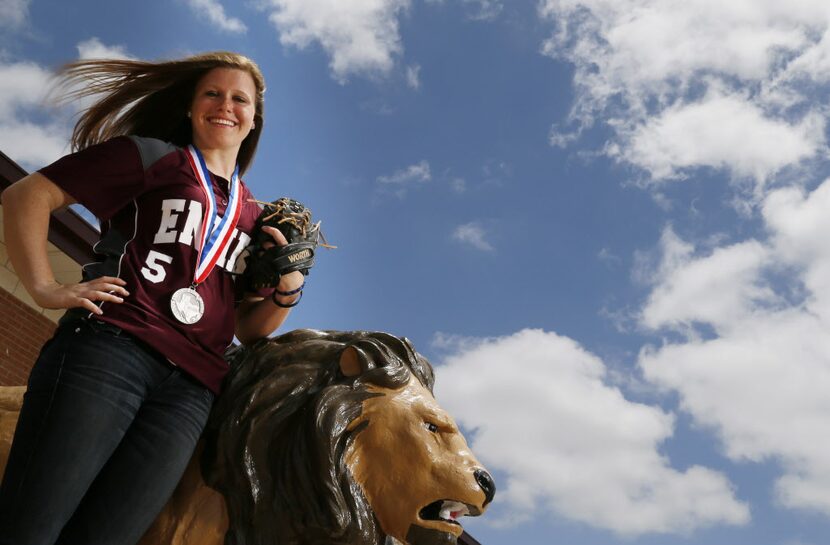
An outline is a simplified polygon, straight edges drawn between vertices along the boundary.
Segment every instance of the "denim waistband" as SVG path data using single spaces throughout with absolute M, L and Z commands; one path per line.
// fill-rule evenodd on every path
M 105 332 L 116 336 L 129 337 L 133 336 L 118 326 L 97 319 L 92 317 L 80 316 L 76 314 L 72 315 L 68 312 L 58 322 L 60 329 L 76 329 L 80 327 L 87 327 L 96 332 Z
M 90 312 L 84 310 L 82 313 L 76 312 L 79 309 L 71 309 L 59 319 L 59 330 L 77 331 L 81 328 L 87 328 L 96 333 L 103 333 L 117 337 L 125 341 L 129 341 L 136 346 L 157 358 L 165 364 L 175 368 L 179 367 L 156 349 L 141 339 L 135 336 L 131 333 L 113 324 L 108 323 L 89 316 Z M 182 371 L 185 376 L 199 386 L 207 388 L 206 386 L 187 372 Z
M 133 337 L 121 328 L 112 324 L 93 318 L 85 318 L 83 321 L 96 332 L 107 332 L 116 336 Z

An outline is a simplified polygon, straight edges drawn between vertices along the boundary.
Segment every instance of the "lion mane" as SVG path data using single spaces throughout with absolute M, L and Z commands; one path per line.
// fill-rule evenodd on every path
M 415 351 L 408 340 L 377 332 L 335 332 L 299 330 L 229 353 L 231 371 L 209 421 L 202 464 L 205 482 L 225 495 L 230 523 L 226 541 L 227 545 L 383 543 L 385 537 L 366 498 L 345 464 L 344 455 L 361 426 L 349 431 L 349 424 L 361 414 L 363 401 L 378 394 L 369 393 L 369 386 L 397 389 L 405 386 L 413 375 L 432 393 L 434 377 L 431 365 Z M 349 346 L 355 350 L 361 369 L 355 376 L 345 376 L 340 367 L 340 357 Z

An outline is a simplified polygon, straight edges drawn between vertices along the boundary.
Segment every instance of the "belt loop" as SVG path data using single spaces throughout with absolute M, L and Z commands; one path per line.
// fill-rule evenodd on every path
M 118 326 L 92 318 L 84 318 L 83 322 L 89 325 L 91 330 L 97 333 L 106 332 L 115 336 L 124 336 L 124 330 Z

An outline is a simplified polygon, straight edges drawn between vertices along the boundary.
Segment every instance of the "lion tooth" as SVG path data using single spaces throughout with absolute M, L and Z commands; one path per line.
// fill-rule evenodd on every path
M 445 520 L 454 520 L 469 513 L 469 510 L 465 504 L 454 501 L 445 501 L 442 505 L 439 515 L 439 517 Z

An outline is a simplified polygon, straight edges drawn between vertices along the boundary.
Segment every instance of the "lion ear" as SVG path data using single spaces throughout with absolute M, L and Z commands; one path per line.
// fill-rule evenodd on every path
M 360 361 L 361 359 L 359 351 L 353 346 L 347 346 L 341 353 L 339 361 L 339 367 L 344 376 L 353 377 L 361 374 L 362 370 Z

